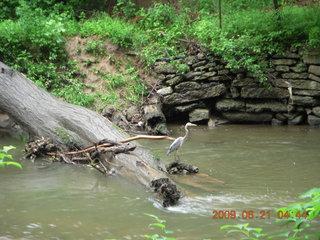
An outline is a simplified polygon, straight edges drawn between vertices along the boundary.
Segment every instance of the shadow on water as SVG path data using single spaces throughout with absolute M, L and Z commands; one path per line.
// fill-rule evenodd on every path
M 304 126 L 293 127 L 287 126 L 279 127 L 247 125 L 227 125 L 212 129 L 202 126 L 191 129 L 191 134 L 181 151 L 181 160 L 198 166 L 201 172 L 218 181 L 214 183 L 192 180 L 188 183 L 184 182 L 186 176 L 178 177 L 177 182 L 184 188 L 186 196 L 180 201 L 179 205 L 163 209 L 160 202 L 142 188 L 127 182 L 117 177 L 107 177 L 90 168 L 60 164 L 49 164 L 43 161 L 32 163 L 21 159 L 23 144 L 8 137 L 0 137 L 0 145 L 15 145 L 19 147 L 11 153 L 25 166 L 22 170 L 10 167 L 0 169 L 0 239 L 103 239 L 107 238 L 136 239 L 143 239 L 143 234 L 160 233 L 157 229 L 152 229 L 147 226 L 154 220 L 144 216 L 144 212 L 154 214 L 167 221 L 166 226 L 175 232 L 173 236 L 179 239 L 233 239 L 218 229 L 222 225 L 249 222 L 251 226 L 262 227 L 271 231 L 282 231 L 272 223 L 277 218 L 274 210 L 298 200 L 298 195 L 318 185 L 320 165 L 319 158 L 320 130 Z M 271 219 L 211 219 L 213 210 L 234 210 L 239 213 L 251 210 L 258 214 L 262 210 L 271 211 Z M 166 141 L 144 141 L 139 142 L 168 164 L 174 157 L 165 155 L 170 142 Z M 171 126 L 171 136 L 175 137 L 184 135 L 183 126 Z

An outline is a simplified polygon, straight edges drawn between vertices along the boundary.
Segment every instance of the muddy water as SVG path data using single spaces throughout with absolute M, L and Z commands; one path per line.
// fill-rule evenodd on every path
M 0 137 L 0 145 L 14 144 L 19 148 L 12 153 L 24 166 L 22 170 L 11 167 L 0 169 L 0 239 L 105 239 L 109 238 L 126 239 L 143 239 L 143 234 L 162 233 L 157 229 L 153 229 L 147 226 L 154 221 L 143 213 L 150 213 L 167 220 L 166 226 L 175 233 L 170 236 L 180 239 L 239 239 L 238 235 L 227 235 L 218 228 L 225 224 L 235 224 L 248 222 L 254 227 L 264 227 L 267 231 L 274 232 L 285 230 L 272 222 L 278 217 L 273 210 L 299 200 L 296 196 L 314 187 L 319 187 L 320 179 L 320 130 L 306 126 L 292 127 L 278 127 L 246 125 L 227 125 L 212 129 L 202 126 L 193 128 L 189 139 L 185 144 L 180 154 L 181 160 L 197 165 L 202 172 L 217 180 L 213 183 L 200 182 L 196 187 L 185 183 L 185 176 L 177 179 L 188 194 L 178 206 L 163 209 L 158 201 L 142 188 L 129 183 L 117 177 L 105 177 L 93 169 L 62 164 L 51 164 L 41 161 L 30 163 L 24 160 L 20 160 L 22 144 L 10 138 Z M 240 217 L 243 212 L 252 210 L 255 215 L 254 219 L 211 219 L 213 210 L 235 210 Z M 165 161 L 169 162 L 173 157 L 164 155 L 170 142 L 163 141 L 158 142 L 140 141 L 144 146 Z M 185 133 L 181 126 L 171 126 L 173 136 L 180 136 Z M 260 219 L 261 211 L 270 211 L 270 219 Z M 193 179 L 193 183 L 199 179 Z

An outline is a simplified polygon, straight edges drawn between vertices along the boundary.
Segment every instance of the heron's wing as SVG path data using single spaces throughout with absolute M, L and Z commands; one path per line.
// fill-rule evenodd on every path
M 183 137 L 180 137 L 176 139 L 170 146 L 167 152 L 167 156 L 168 155 L 179 148 L 181 145 L 183 141 Z

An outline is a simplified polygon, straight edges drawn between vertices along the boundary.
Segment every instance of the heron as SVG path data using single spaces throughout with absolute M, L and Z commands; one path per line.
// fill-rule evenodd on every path
M 174 153 L 175 157 L 175 161 L 177 156 L 178 151 L 183 144 L 187 138 L 189 134 L 188 126 L 189 127 L 194 126 L 198 126 L 195 124 L 193 124 L 189 122 L 185 125 L 185 129 L 186 133 L 184 137 L 178 137 L 170 146 L 167 152 L 167 155 L 171 154 L 169 153 L 176 152 Z M 179 159 L 180 161 L 180 158 Z

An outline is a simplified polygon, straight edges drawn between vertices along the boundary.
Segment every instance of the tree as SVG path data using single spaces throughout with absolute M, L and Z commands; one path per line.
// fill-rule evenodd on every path
M 117 142 L 128 137 L 125 133 L 121 132 L 108 120 L 99 114 L 95 112 L 85 108 L 67 103 L 54 97 L 21 74 L 11 69 L 0 61 L 0 109 L 7 113 L 25 130 L 33 137 L 37 136 L 48 137 L 63 149 L 68 150 L 67 147 L 75 144 L 84 148 L 103 139 L 108 139 Z M 164 169 L 161 162 L 157 161 L 144 149 L 138 146 L 134 146 L 134 150 L 129 153 L 119 153 L 115 155 L 102 155 L 104 161 L 113 163 L 118 174 L 132 182 L 140 184 L 150 189 L 156 188 L 163 199 L 163 204 L 166 206 L 175 204 L 180 197 L 179 192 L 176 187 L 166 176 L 164 172 L 159 170 L 159 168 Z M 167 191 L 161 184 L 157 188 L 157 180 L 173 187 Z M 172 188 L 177 191 L 171 193 Z

